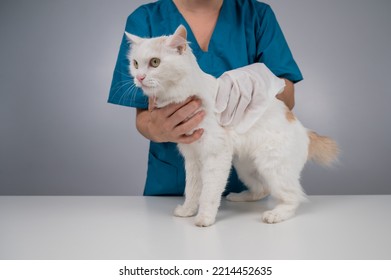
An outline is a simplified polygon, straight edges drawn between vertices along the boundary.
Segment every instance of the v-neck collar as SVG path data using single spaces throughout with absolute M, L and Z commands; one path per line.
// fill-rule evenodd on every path
M 209 53 L 211 50 L 211 46 L 213 49 L 213 43 L 215 35 L 216 37 L 215 33 L 219 32 L 221 23 L 225 8 L 226 3 L 226 0 L 223 0 L 222 6 L 221 6 L 218 17 L 208 44 L 207 50 L 205 51 L 201 48 L 189 24 L 178 8 L 173 1 L 174 0 L 168 0 L 168 2 L 170 2 L 171 7 L 180 17 L 186 28 L 188 32 L 188 38 L 189 36 L 194 43 L 192 47 L 194 51 L 200 52 L 204 54 Z

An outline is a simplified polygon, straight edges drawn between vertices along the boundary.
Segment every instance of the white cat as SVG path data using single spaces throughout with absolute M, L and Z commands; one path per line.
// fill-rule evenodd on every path
M 203 110 L 207 112 L 200 126 L 205 130 L 201 139 L 191 144 L 179 144 L 178 146 L 185 159 L 186 181 L 184 204 L 177 207 L 174 212 L 175 216 L 186 217 L 197 215 L 194 222 L 198 226 L 209 226 L 214 223 L 220 203 L 222 194 L 226 186 L 232 163 L 236 169 L 239 177 L 249 189 L 240 193 L 230 193 L 226 199 L 233 201 L 252 201 L 259 200 L 270 194 L 277 199 L 278 203 L 274 209 L 263 213 L 263 221 L 267 223 L 278 223 L 293 216 L 300 203 L 306 198 L 299 181 L 301 171 L 309 158 L 327 166 L 336 159 L 338 148 L 335 142 L 329 138 L 321 136 L 304 128 L 285 104 L 274 97 L 264 102 L 269 103 L 265 112 L 250 130 L 243 134 L 239 134 L 233 129 L 219 126 L 214 110 L 215 98 L 218 86 L 216 78 L 203 72 L 200 68 L 186 40 L 186 29 L 181 25 L 173 35 L 146 39 L 126 33 L 132 45 L 129 55 L 130 69 L 136 85 L 142 89 L 146 95 L 155 99 L 159 108 L 174 102 L 181 102 L 192 96 L 198 96 L 202 101 Z

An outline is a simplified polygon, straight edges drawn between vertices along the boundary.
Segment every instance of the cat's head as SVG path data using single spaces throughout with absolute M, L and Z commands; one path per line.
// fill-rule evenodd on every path
M 127 38 L 131 45 L 131 48 L 128 56 L 131 74 L 134 78 L 134 82 L 137 87 L 142 88 L 143 92 L 149 97 L 166 99 L 170 96 L 162 96 L 169 94 L 171 88 L 177 84 L 188 75 L 191 68 L 191 57 L 193 56 L 187 42 L 187 32 L 184 26 L 180 25 L 173 35 L 151 38 L 141 38 L 126 32 Z

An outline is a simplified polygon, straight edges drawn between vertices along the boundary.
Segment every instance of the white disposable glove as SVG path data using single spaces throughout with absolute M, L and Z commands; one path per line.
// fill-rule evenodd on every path
M 219 123 L 223 126 L 228 127 L 232 127 L 239 133 L 246 133 L 262 115 L 266 110 L 269 105 L 271 100 L 279 93 L 283 91 L 285 84 L 284 80 L 275 76 L 263 63 L 256 63 L 248 66 L 225 72 L 218 78 L 219 88 L 216 97 L 215 109 L 217 114 Z

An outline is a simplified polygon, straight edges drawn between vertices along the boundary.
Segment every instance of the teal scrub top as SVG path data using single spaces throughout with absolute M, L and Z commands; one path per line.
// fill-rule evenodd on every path
M 224 0 L 217 22 L 208 47 L 208 51 L 204 51 L 200 48 L 190 27 L 175 5 L 171 0 L 162 0 L 141 6 L 127 18 L 125 30 L 130 33 L 143 37 L 153 37 L 172 34 L 181 23 L 188 29 L 188 40 L 200 66 L 203 71 L 218 78 L 223 72 L 261 61 L 277 76 L 295 82 L 302 80 L 302 75 L 293 57 L 279 25 L 273 12 L 269 5 L 253 0 Z M 175 143 L 157 143 L 150 141 L 148 167 L 144 195 L 180 195 L 184 194 L 185 180 L 184 162 Z M 113 76 L 108 102 L 115 104 L 145 109 L 148 109 L 148 99 L 141 90 L 133 87 L 133 79 L 129 73 L 129 63 L 127 56 L 130 47 L 124 35 L 123 38 Z M 226 192 L 239 192 L 246 189 L 237 177 L 236 172 L 232 170 Z

